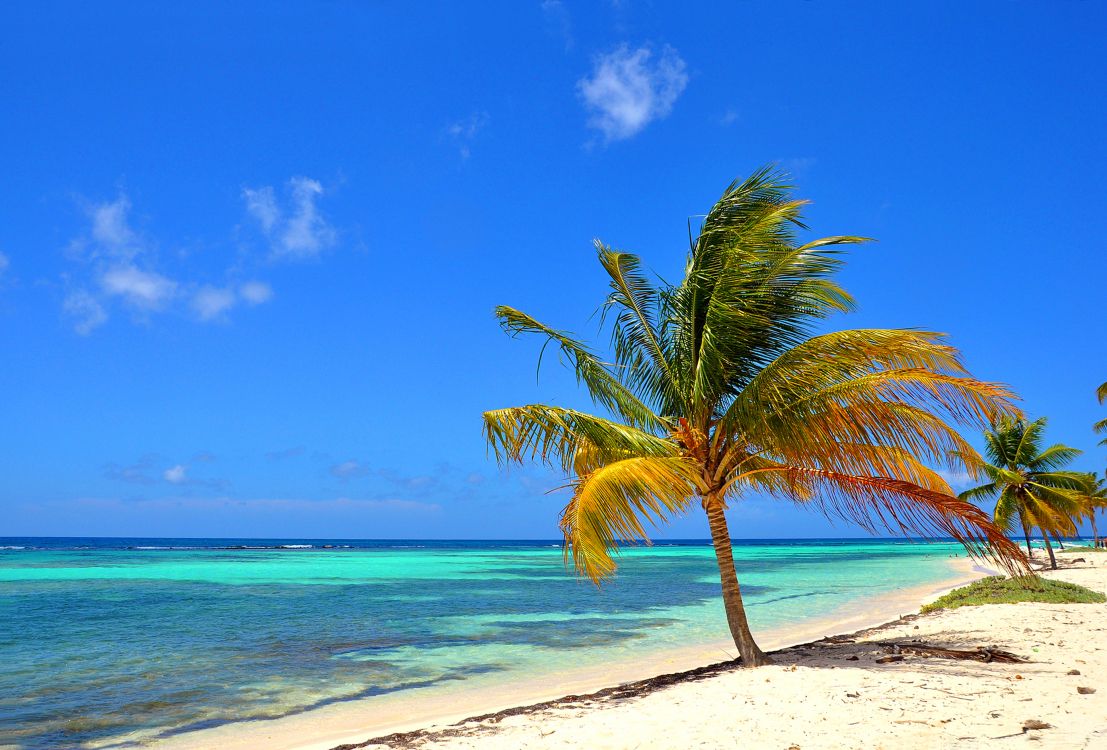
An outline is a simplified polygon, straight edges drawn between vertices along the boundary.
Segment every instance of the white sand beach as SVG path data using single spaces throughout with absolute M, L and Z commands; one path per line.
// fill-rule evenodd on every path
M 515 686 L 502 692 L 396 704 L 363 702 L 336 706 L 276 720 L 235 724 L 181 735 L 156 744 L 156 748 L 248 748 L 324 750 L 338 747 L 514 750 L 518 748 L 777 748 L 781 750 L 1022 747 L 1107 748 L 1107 604 L 1052 605 L 1044 604 L 988 605 L 917 615 L 919 604 L 940 594 L 931 586 L 929 592 L 911 589 L 881 600 L 873 608 L 787 634 L 797 645 L 776 650 L 773 665 L 749 671 L 725 664 L 702 668 L 719 660 L 703 649 L 669 655 L 653 664 L 617 665 L 605 672 L 567 673 L 539 685 Z M 1029 659 L 1027 663 L 986 663 L 904 653 L 901 661 L 877 663 L 892 652 L 889 644 L 912 641 L 958 649 L 996 647 Z M 1107 553 L 1080 549 L 1060 553 L 1063 568 L 1043 575 L 1107 591 Z M 947 582 L 942 591 L 984 574 L 965 565 L 959 580 Z M 868 628 L 822 641 L 823 635 L 847 633 L 851 626 Z M 676 672 L 672 677 L 650 680 L 641 678 Z
M 702 679 L 691 678 L 635 696 L 584 697 L 511 715 L 490 717 L 365 744 L 370 748 L 498 749 L 583 747 L 594 748 L 777 748 L 781 750 L 1004 747 L 1106 748 L 1107 739 L 1107 604 L 1019 604 L 969 607 L 903 618 L 848 638 L 785 649 L 774 654 L 775 665 L 752 670 L 731 669 Z M 1029 658 L 1028 663 L 1004 664 L 908 655 L 901 661 L 881 664 L 875 660 L 890 653 L 884 644 L 908 641 L 964 649 L 994 646 Z M 1107 591 L 1107 553 L 1076 549 L 1059 555 L 1065 568 L 1043 575 Z

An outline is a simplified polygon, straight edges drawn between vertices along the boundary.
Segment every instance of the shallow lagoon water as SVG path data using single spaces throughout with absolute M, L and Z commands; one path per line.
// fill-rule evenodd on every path
M 666 649 L 716 642 L 728 637 L 711 546 L 706 542 L 671 542 L 623 551 L 616 580 L 598 589 L 566 571 L 560 546 L 552 542 L 363 542 L 337 540 L 17 539 L 0 539 L 0 747 L 33 748 L 99 747 L 122 744 L 240 719 L 279 716 L 341 701 L 441 686 L 466 686 L 635 658 Z M 947 578 L 951 554 L 965 554 L 954 544 L 843 540 L 736 542 L 735 557 L 754 629 L 776 628 L 825 616 L 854 600 Z

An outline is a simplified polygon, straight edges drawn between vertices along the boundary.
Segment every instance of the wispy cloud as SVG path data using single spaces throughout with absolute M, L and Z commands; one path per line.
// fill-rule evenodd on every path
M 254 305 L 262 304 L 272 299 L 274 294 L 272 288 L 268 283 L 257 281 L 252 281 L 244 284 L 239 288 L 239 293 L 243 300 L 249 304 Z
M 546 23 L 547 31 L 552 35 L 559 37 L 563 42 L 566 51 L 571 50 L 574 44 L 571 18 L 568 10 L 561 0 L 543 0 L 540 6 Z
M 294 177 L 287 182 L 287 198 L 282 206 L 273 187 L 247 188 L 242 191 L 247 210 L 269 242 L 272 258 L 284 260 L 300 260 L 316 257 L 335 242 L 337 233 L 319 210 L 318 200 L 324 193 L 323 185 L 318 181 L 307 177 Z
M 349 479 L 367 476 L 372 472 L 368 464 L 352 459 L 331 465 L 328 470 L 331 475 L 341 479 Z
M 218 319 L 222 317 L 235 306 L 237 300 L 234 289 L 228 288 L 222 288 L 206 285 L 199 288 L 194 294 L 191 301 L 192 309 L 201 320 L 208 321 Z
M 107 321 L 108 315 L 102 304 L 97 299 L 87 292 L 82 290 L 78 290 L 68 294 L 63 303 L 63 312 L 74 321 L 73 325 L 76 332 L 81 335 L 88 335 L 98 327 Z
M 128 465 L 122 465 L 114 463 L 106 465 L 104 472 L 105 477 L 112 480 L 136 484 L 150 485 L 157 482 L 156 474 L 159 458 L 154 455 L 145 455 L 136 462 Z
M 104 476 L 111 480 L 140 485 L 156 485 L 163 482 L 180 487 L 203 487 L 217 490 L 226 488 L 229 484 L 225 479 L 211 478 L 195 478 L 190 475 L 190 465 L 185 463 L 172 463 L 155 454 L 147 454 L 132 464 L 122 465 L 115 463 L 109 464 L 105 467 Z M 192 460 L 201 463 L 209 463 L 214 460 L 214 456 L 208 453 L 199 453 Z
M 456 121 L 447 126 L 446 132 L 458 148 L 460 156 L 464 159 L 468 159 L 471 155 L 471 145 L 479 132 L 485 128 L 490 120 L 488 113 L 481 111 L 472 114 L 465 118 Z
M 231 286 L 219 287 L 208 285 L 201 286 L 193 294 L 190 304 L 194 313 L 203 321 L 225 320 L 229 312 L 242 302 L 252 306 L 265 303 L 273 298 L 273 290 L 267 283 L 256 281 L 249 281 L 237 287 Z
M 253 280 L 236 285 L 215 286 L 179 279 L 159 267 L 157 242 L 146 234 L 135 229 L 130 220 L 131 201 L 124 193 L 111 201 L 86 205 L 85 211 L 88 222 L 87 231 L 73 239 L 68 246 L 68 256 L 75 263 L 74 272 L 65 276 L 69 290 L 63 302 L 63 313 L 70 318 L 77 333 L 87 335 L 108 321 L 112 309 L 117 306 L 144 321 L 156 313 L 164 313 L 187 305 L 200 321 L 224 320 L 227 312 L 241 301 L 255 306 L 272 298 L 272 290 L 264 282 Z
M 143 270 L 131 265 L 123 265 L 109 268 L 100 275 L 100 286 L 107 295 L 121 298 L 126 304 L 143 311 L 158 311 L 164 309 L 177 292 L 178 283 L 156 272 Z
M 601 132 L 607 142 L 629 138 L 637 134 L 652 121 L 666 117 L 688 82 L 685 63 L 673 48 L 666 46 L 656 57 L 648 45 L 631 50 L 627 45 L 620 45 L 615 51 L 595 57 L 592 73 L 578 82 L 578 90 L 591 114 L 588 124 Z
M 177 464 L 165 470 L 163 476 L 166 481 L 172 484 L 184 484 L 187 480 L 187 467 L 182 464 Z
M 304 446 L 295 446 L 289 448 L 271 451 L 265 453 L 265 457 L 271 461 L 282 461 L 301 456 L 306 452 Z
M 3 276 L 9 267 L 10 263 L 9 259 L 6 254 L 0 251 L 0 276 Z
M 944 479 L 954 490 L 958 492 L 966 490 L 972 487 L 975 483 L 971 475 L 966 472 L 960 471 L 954 471 L 943 469 L 939 469 L 936 473 Z
M 817 160 L 815 157 L 791 157 L 783 159 L 777 161 L 785 171 L 794 177 L 802 177 L 815 167 Z

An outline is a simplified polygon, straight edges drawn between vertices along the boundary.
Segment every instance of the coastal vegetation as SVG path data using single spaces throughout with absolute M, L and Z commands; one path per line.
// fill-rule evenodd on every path
M 1082 451 L 1060 443 L 1043 449 L 1042 443 L 1047 422 L 1045 417 L 1032 421 L 1017 417 L 1004 416 L 984 435 L 986 461 L 979 460 L 975 453 L 962 456 L 967 464 L 985 477 L 988 482 L 961 493 L 960 498 L 966 501 L 996 500 L 993 516 L 996 525 L 1008 533 L 1021 526 L 1029 555 L 1031 529 L 1039 528 L 1053 569 L 1058 567 L 1050 539 L 1077 532 L 1075 520 L 1086 514 L 1088 502 L 1081 492 L 1087 488 L 1087 474 L 1063 469 Z
M 953 590 L 921 608 L 923 613 L 966 606 L 1028 602 L 1055 603 L 1059 604 L 1074 603 L 1107 603 L 1107 596 L 1079 585 L 1057 580 L 1042 578 L 1038 576 L 1025 576 L 1017 578 L 1009 578 L 1002 576 L 991 576 Z
M 983 462 L 953 426 L 984 427 L 1020 416 L 1006 387 L 972 378 L 942 334 L 919 330 L 869 329 L 812 334 L 827 317 L 853 309 L 853 298 L 832 279 L 842 264 L 841 247 L 867 241 L 861 236 L 834 236 L 801 242 L 803 200 L 794 199 L 783 175 L 766 168 L 730 185 L 691 236 L 684 277 L 675 285 L 647 278 L 638 257 L 596 242 L 598 258 L 612 290 L 601 306 L 601 325 L 611 328 L 610 360 L 577 338 L 508 306 L 495 311 L 508 334 L 537 334 L 569 366 L 603 415 L 540 403 L 485 412 L 485 438 L 502 463 L 543 462 L 566 473 L 572 493 L 560 519 L 567 557 L 579 572 L 598 583 L 615 573 L 618 546 L 646 540 L 646 528 L 699 507 L 706 516 L 715 552 L 729 628 L 744 666 L 768 663 L 750 631 L 735 568 L 725 510 L 752 492 L 854 521 L 866 529 L 950 537 L 1016 571 L 1025 562 L 1021 552 L 978 506 L 958 497 L 932 465 L 973 473 Z

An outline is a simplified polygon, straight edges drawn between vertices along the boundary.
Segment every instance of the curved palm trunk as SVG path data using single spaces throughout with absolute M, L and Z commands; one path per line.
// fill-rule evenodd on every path
M 1058 568 L 1055 555 L 1050 540 L 1048 532 L 1044 528 L 1041 529 L 1043 536 L 1043 541 L 1049 556 L 1051 568 L 1055 570 Z
M 734 565 L 731 541 L 721 501 L 717 498 L 707 497 L 704 502 L 719 570 L 725 611 L 733 640 L 738 649 L 743 665 L 749 667 L 770 664 L 771 660 L 757 645 L 749 628 Z
M 1091 528 L 1093 532 L 1093 548 L 1099 548 L 1099 538 L 1096 525 L 1096 517 L 1097 509 L 1093 508 L 1090 514 Z
M 1033 554 L 1031 545 L 1030 534 L 1030 528 L 1025 519 L 1020 516 L 1020 518 L 1024 534 L 1027 550 L 1027 554 L 1028 558 L 1032 558 Z

